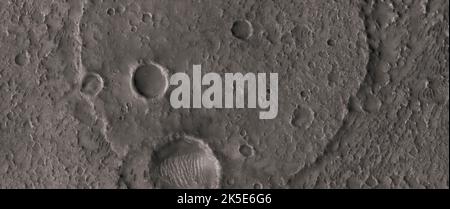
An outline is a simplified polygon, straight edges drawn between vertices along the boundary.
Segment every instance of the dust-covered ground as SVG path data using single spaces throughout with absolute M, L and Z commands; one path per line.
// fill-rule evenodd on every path
M 0 0 L 0 188 L 449 188 L 449 0 L 364 0 L 358 1 L 336 0 L 110 0 L 56 0 Z M 203 73 L 278 73 L 278 114 L 275 119 L 260 120 L 258 109 L 172 108 L 169 96 L 176 86 L 168 85 L 169 76 L 183 71 L 191 76 L 193 65 L 200 65 Z

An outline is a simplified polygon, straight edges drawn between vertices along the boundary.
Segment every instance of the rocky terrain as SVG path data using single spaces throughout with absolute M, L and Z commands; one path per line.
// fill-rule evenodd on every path
M 449 188 L 449 0 L 282 0 L 55 0 L 0 0 L 0 188 Z M 168 77 L 181 71 L 191 75 L 194 64 L 201 64 L 203 73 L 278 73 L 278 116 L 273 120 L 260 120 L 257 109 L 176 109 L 171 107 L 169 98 L 174 86 L 168 86 Z

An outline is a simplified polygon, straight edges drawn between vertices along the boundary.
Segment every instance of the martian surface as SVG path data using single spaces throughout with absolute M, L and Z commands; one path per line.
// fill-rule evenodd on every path
M 0 0 L 0 188 L 108 188 L 115 189 L 206 188 L 214 189 L 245 188 L 255 189 L 354 188 L 374 189 L 383 188 L 449 188 L 449 0 L 122 0 Z M 260 109 L 240 108 L 172 108 L 170 101 L 171 92 L 177 87 L 169 84 L 170 77 L 178 72 L 192 76 L 192 65 L 202 65 L 202 73 L 268 73 L 278 73 L 278 113 L 275 118 L 265 120 L 258 117 Z

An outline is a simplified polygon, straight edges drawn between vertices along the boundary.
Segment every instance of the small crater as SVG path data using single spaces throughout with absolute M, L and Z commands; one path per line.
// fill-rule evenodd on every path
M 366 185 L 372 188 L 373 187 L 374 187 L 378 184 L 378 180 L 373 176 L 372 175 L 368 177 L 365 182 Z
M 245 129 L 241 129 L 239 133 L 241 137 L 242 136 L 243 137 L 247 136 L 247 131 Z
M 334 39 L 328 39 L 327 41 L 327 45 L 331 47 L 332 47 L 336 45 L 336 43 Z
M 142 16 L 142 20 L 144 23 L 148 23 L 152 22 L 153 15 L 150 13 L 144 13 Z
M 133 75 L 132 80 L 135 91 L 140 95 L 148 99 L 159 98 L 163 96 L 167 90 L 168 86 L 168 77 L 167 73 L 164 68 L 156 64 L 152 64 L 146 65 L 141 66 L 136 69 Z
M 259 182 L 258 182 L 254 184 L 253 188 L 256 189 L 263 189 L 263 185 Z
M 195 189 L 214 189 L 220 187 L 221 171 L 221 167 L 216 157 L 208 145 L 201 140 L 190 136 L 184 136 L 183 138 L 175 141 L 160 149 L 156 154 L 155 159 L 156 171 L 154 176 L 157 186 L 162 188 Z
M 27 51 L 24 51 L 20 52 L 20 53 L 16 55 L 15 59 L 15 63 L 20 66 L 24 66 L 24 65 L 28 64 L 30 56 L 28 52 Z
M 251 23 L 247 20 L 239 20 L 235 22 L 234 22 L 231 30 L 232 34 L 237 38 L 242 40 L 246 40 L 250 38 L 253 34 L 253 27 Z
M 93 97 L 97 96 L 99 92 L 103 89 L 104 85 L 104 83 L 103 79 L 99 74 L 95 73 L 88 73 L 83 79 L 82 85 L 81 88 L 81 92 L 89 96 Z
M 254 154 L 254 150 L 253 147 L 247 144 L 244 144 L 240 146 L 239 151 L 244 157 L 249 157 L 253 155 Z
M 111 16 L 115 15 L 116 12 L 114 8 L 109 8 L 107 9 L 107 13 L 110 17 Z
M 300 94 L 301 98 L 306 98 L 308 95 L 307 91 L 301 91 Z
M 294 111 L 291 122 L 292 125 L 298 128 L 308 129 L 311 125 L 314 119 L 314 113 L 312 109 L 308 107 L 302 106 L 298 106 Z
M 226 181 L 227 185 L 231 186 L 235 184 L 235 182 L 234 178 L 230 178 Z
M 135 32 L 137 32 L 137 27 L 135 26 L 131 26 L 130 31 L 134 33 Z

